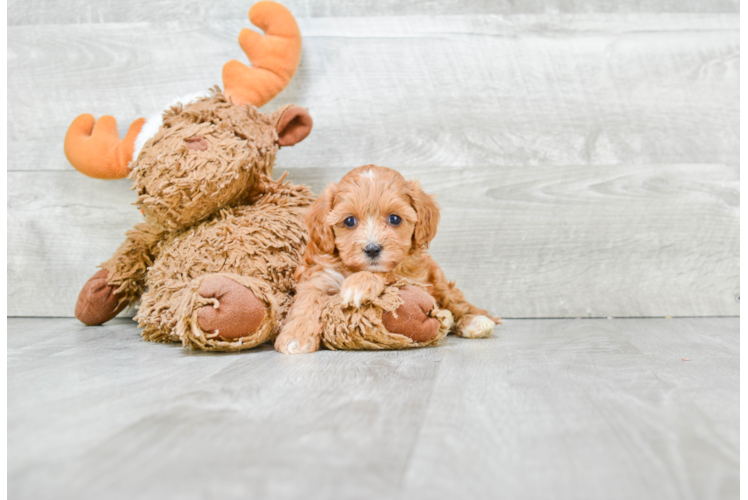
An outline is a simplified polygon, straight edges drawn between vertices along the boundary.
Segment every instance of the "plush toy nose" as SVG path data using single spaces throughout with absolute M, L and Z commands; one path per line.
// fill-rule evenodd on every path
M 195 136 L 185 139 L 186 147 L 192 150 L 204 151 L 208 148 L 208 144 L 206 140 L 202 137 L 198 136 Z
M 370 243 L 365 247 L 364 251 L 370 258 L 374 258 L 378 256 L 383 248 L 382 245 L 374 243 Z

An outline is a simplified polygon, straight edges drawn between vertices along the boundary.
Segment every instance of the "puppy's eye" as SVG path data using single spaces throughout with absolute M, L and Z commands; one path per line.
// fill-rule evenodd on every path
M 393 214 L 389 216 L 389 223 L 394 226 L 397 226 L 401 224 L 402 220 L 398 215 Z
M 349 228 L 351 228 L 355 226 L 357 222 L 356 218 L 352 216 L 348 216 L 344 221 L 344 225 Z

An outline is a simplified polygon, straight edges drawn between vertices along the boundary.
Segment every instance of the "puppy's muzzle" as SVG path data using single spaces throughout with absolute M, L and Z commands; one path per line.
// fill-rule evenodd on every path
M 371 243 L 365 247 L 364 252 L 370 259 L 375 259 L 381 252 L 383 248 L 381 244 Z

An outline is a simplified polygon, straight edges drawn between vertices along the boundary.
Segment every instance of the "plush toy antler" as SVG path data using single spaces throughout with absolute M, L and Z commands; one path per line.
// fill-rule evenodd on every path
M 77 170 L 90 177 L 102 179 L 117 179 L 126 177 L 128 173 L 128 163 L 132 161 L 135 140 L 145 122 L 145 118 L 139 118 L 132 123 L 123 141 L 119 139 L 116 120 L 111 116 L 103 116 L 97 122 L 91 114 L 82 114 L 75 119 L 70 126 L 66 135 L 64 143 L 65 154 L 70 162 Z
M 252 63 L 251 68 L 236 60 L 229 61 L 223 67 L 224 95 L 237 105 L 251 104 L 258 107 L 262 106 L 283 90 L 293 76 L 299 64 L 301 55 L 301 35 L 297 24 L 291 13 L 284 7 L 272 1 L 262 1 L 252 6 L 249 12 L 250 21 L 265 32 L 265 36 L 244 28 L 239 35 L 239 44 Z M 128 176 L 128 165 L 133 159 L 136 139 L 146 120 L 141 117 L 132 123 L 124 139 L 120 141 L 115 118 L 103 115 L 97 122 L 91 114 L 84 114 L 77 117 L 69 127 L 64 144 L 65 154 L 72 165 L 86 176 L 102 179 L 118 179 Z M 290 131 L 300 128 L 305 132 L 291 143 L 286 137 L 278 141 L 281 146 L 290 145 L 304 138 L 311 128 L 311 117 L 289 113 Z
M 300 31 L 292 14 L 282 5 L 268 1 L 263 1 L 253 5 L 249 12 L 250 21 L 265 32 L 265 36 L 245 28 L 239 34 L 239 43 L 252 64 L 251 68 L 236 60 L 229 61 L 223 68 L 224 94 L 231 99 L 234 104 L 241 105 L 250 103 L 260 108 L 284 89 L 293 76 L 300 62 L 302 44 Z

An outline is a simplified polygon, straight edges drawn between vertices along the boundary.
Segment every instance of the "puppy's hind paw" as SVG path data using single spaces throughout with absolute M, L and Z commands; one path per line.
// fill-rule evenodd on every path
M 485 316 L 479 315 L 477 316 L 467 316 L 462 318 L 458 324 L 457 327 L 456 335 L 465 338 L 484 338 L 490 336 L 493 332 L 495 324 L 493 320 Z

